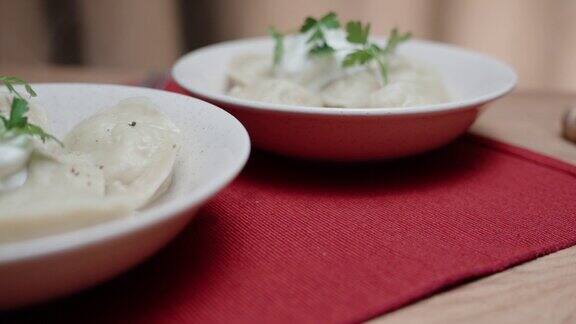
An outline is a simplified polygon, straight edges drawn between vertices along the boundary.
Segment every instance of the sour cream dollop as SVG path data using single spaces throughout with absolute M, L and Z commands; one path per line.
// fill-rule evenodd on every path
M 33 145 L 32 141 L 28 135 L 19 135 L 0 140 L 0 192 L 12 190 L 20 186 L 25 182 L 27 175 L 27 165 L 33 150 Z
M 314 91 L 321 89 L 332 81 L 347 75 L 358 72 L 359 68 L 354 68 L 342 69 L 342 62 L 347 55 L 362 46 L 349 43 L 346 39 L 346 33 L 340 29 L 329 29 L 323 31 L 327 42 L 335 50 L 334 55 L 314 56 L 309 56 L 310 44 L 307 42 L 312 32 L 301 34 L 293 34 L 285 36 L 284 45 L 284 53 L 280 62 L 274 72 L 275 77 L 289 79 Z

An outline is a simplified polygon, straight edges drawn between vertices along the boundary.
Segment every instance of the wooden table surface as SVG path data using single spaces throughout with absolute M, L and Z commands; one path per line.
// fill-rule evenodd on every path
M 522 264 L 510 269 L 439 294 L 373 320 L 373 323 L 383 324 L 400 323 L 569 323 L 576 323 L 576 246 Z M 571 105 L 576 105 L 576 95 L 541 93 L 526 93 L 518 92 L 492 103 L 472 127 L 472 132 L 477 133 L 548 155 L 576 165 L 576 144 L 566 141 L 560 137 L 560 122 L 564 111 Z
M 576 246 L 537 259 L 436 295 L 375 319 L 370 322 L 382 324 L 405 323 L 576 323 Z M 570 94 L 526 92 L 516 92 L 492 104 L 472 127 L 472 132 L 480 134 L 520 146 L 572 163 L 576 164 L 576 145 L 560 138 L 560 122 L 562 114 L 570 105 L 576 105 L 576 94 Z M 0 73 L 6 75 L 16 75 L 32 82 L 79 82 L 126 83 L 144 79 L 147 75 L 146 71 L 111 69 L 91 69 L 55 67 L 46 68 L 0 67 Z

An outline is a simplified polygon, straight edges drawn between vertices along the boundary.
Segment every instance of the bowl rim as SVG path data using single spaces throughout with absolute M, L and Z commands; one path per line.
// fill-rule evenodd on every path
M 465 55 L 470 55 L 489 62 L 500 67 L 504 73 L 508 74 L 509 82 L 498 90 L 485 95 L 465 100 L 457 100 L 444 103 L 406 107 L 390 107 L 386 108 L 378 107 L 356 108 L 314 107 L 295 105 L 268 103 L 237 98 L 225 94 L 202 90 L 187 83 L 185 78 L 180 71 L 195 56 L 212 49 L 231 45 L 270 41 L 269 37 L 250 37 L 221 42 L 202 47 L 187 53 L 180 57 L 172 67 L 171 72 L 172 79 L 180 86 L 196 97 L 220 104 L 229 105 L 249 109 L 274 112 L 339 116 L 375 116 L 425 114 L 443 112 L 474 107 L 497 99 L 512 91 L 516 86 L 518 79 L 517 73 L 511 66 L 503 61 L 482 53 L 447 43 L 417 39 L 410 40 L 410 42 L 427 46 L 434 46 L 461 53 Z M 375 39 L 385 39 L 385 37 L 375 37 Z
M 186 212 L 200 206 L 229 184 L 243 169 L 249 158 L 251 147 L 249 135 L 243 125 L 231 114 L 211 104 L 201 100 L 172 92 L 155 89 L 133 86 L 93 83 L 34 83 L 32 87 L 56 87 L 63 86 L 86 87 L 112 88 L 144 91 L 152 94 L 157 93 L 184 98 L 194 105 L 200 104 L 230 120 L 236 129 L 241 140 L 240 145 L 240 154 L 231 167 L 218 173 L 207 182 L 185 195 L 147 210 L 139 211 L 137 217 L 122 217 L 97 224 L 68 231 L 26 240 L 10 242 L 0 244 L 0 266 L 33 258 L 68 252 L 105 241 L 112 240 L 119 237 L 152 227 L 165 221 L 177 217 Z

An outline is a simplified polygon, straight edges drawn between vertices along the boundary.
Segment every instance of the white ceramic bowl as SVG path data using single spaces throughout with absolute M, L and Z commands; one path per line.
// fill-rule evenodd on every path
M 230 61 L 235 56 L 248 53 L 272 53 L 272 41 L 265 38 L 254 38 L 220 43 L 199 49 L 184 56 L 173 66 L 172 75 L 176 82 L 194 96 L 210 102 L 227 110 L 239 119 L 248 130 L 255 146 L 281 154 L 304 158 L 332 160 L 361 160 L 394 158 L 423 152 L 446 144 L 467 130 L 476 118 L 483 105 L 511 91 L 517 82 L 516 74 L 508 65 L 487 56 L 446 44 L 417 40 L 411 41 L 399 48 L 399 53 L 430 64 L 438 70 L 451 92 L 458 98 L 448 103 L 404 108 L 338 108 L 310 107 L 264 103 L 239 99 L 227 95 L 227 68 Z
M 122 99 L 137 96 L 146 96 L 182 130 L 182 146 L 177 161 L 172 185 L 166 193 L 150 206 L 130 217 L 118 219 L 73 231 L 20 242 L 0 244 L 0 310 L 28 304 L 67 294 L 93 285 L 115 276 L 147 258 L 168 242 L 190 221 L 201 204 L 214 195 L 231 181 L 241 170 L 249 156 L 250 142 L 246 130 L 234 117 L 212 105 L 187 96 L 156 90 L 123 86 L 76 84 L 39 84 L 33 86 L 38 94 L 37 102 L 45 108 L 51 120 L 53 133 L 61 137 L 77 123 L 100 109 L 112 106 Z

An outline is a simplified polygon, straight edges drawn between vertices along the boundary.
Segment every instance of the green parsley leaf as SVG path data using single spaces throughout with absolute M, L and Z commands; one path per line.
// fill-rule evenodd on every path
M 374 59 L 373 53 L 370 51 L 366 49 L 358 49 L 353 52 L 348 54 L 344 59 L 342 63 L 344 67 L 350 67 L 356 65 L 362 65 Z
M 23 98 L 21 94 L 15 89 L 14 85 L 23 85 L 28 94 L 32 97 L 38 96 L 37 95 L 30 85 L 25 81 L 19 78 L 11 76 L 0 76 L 0 82 L 8 89 L 10 93 L 12 93 L 21 98 Z
M 411 33 L 400 33 L 396 27 L 391 31 L 386 44 L 383 48 L 374 43 L 370 42 L 369 38 L 371 27 L 369 23 L 364 25 L 359 21 L 349 21 L 346 25 L 346 40 L 351 44 L 355 45 L 352 52 L 346 55 L 342 63 L 342 67 L 349 67 L 368 64 L 373 61 L 377 63 L 380 74 L 384 84 L 388 81 L 388 67 L 387 56 L 393 53 L 396 49 L 398 45 L 410 39 Z M 299 29 L 300 33 L 309 33 L 307 44 L 309 44 L 308 55 L 313 56 L 330 55 L 337 51 L 328 42 L 326 38 L 325 32 L 330 29 L 336 29 L 341 28 L 341 24 L 335 12 L 330 12 L 319 18 L 307 17 Z M 275 39 L 274 58 L 275 66 L 279 62 L 284 54 L 283 35 L 273 29 L 269 29 L 269 34 Z
M 325 38 L 323 31 L 320 29 L 316 29 L 310 36 L 308 40 L 307 41 L 308 44 L 313 43 L 321 43 L 318 45 L 322 45 L 326 44 L 327 45 L 324 38 Z
M 38 136 L 44 142 L 49 139 L 56 141 L 56 142 L 62 146 L 64 146 L 62 142 L 58 139 L 52 135 L 47 133 L 40 127 L 36 125 L 29 123 L 28 123 L 22 128 L 20 128 L 16 129 L 16 133 L 25 134 L 27 134 L 33 136 Z
M 284 35 L 280 33 L 277 29 L 273 27 L 269 27 L 268 32 L 274 40 L 275 44 L 274 47 L 273 62 L 274 66 L 277 66 L 281 61 L 284 54 Z
M 317 56 L 326 55 L 334 53 L 335 50 L 331 47 L 326 44 L 322 44 L 314 47 L 311 50 L 310 48 L 309 54 L 312 55 Z
M 10 116 L 6 126 L 7 129 L 18 128 L 24 127 L 27 123 L 27 117 L 24 116 L 29 111 L 28 103 L 23 99 L 15 97 L 12 102 Z
M 358 21 L 351 21 L 346 24 L 347 37 L 347 41 L 354 44 L 366 44 L 368 41 L 368 37 L 370 30 L 370 26 L 369 22 L 365 27 L 362 27 L 362 23 Z
M 388 82 L 388 66 L 387 62 L 382 59 L 380 55 L 376 55 L 378 56 L 375 56 L 376 61 L 379 67 L 379 71 L 382 78 L 383 84 L 387 84 Z
M 340 23 L 338 19 L 336 14 L 334 12 L 330 12 L 324 16 L 320 19 L 320 23 L 324 28 L 331 29 L 335 29 L 340 27 Z
M 370 24 L 367 24 L 363 27 L 361 22 L 357 21 L 352 21 L 347 23 L 346 27 L 347 35 L 347 41 L 353 44 L 362 45 L 362 48 L 356 50 L 345 57 L 342 64 L 344 67 L 348 67 L 367 64 L 372 61 L 376 61 L 384 84 L 386 84 L 388 80 L 388 63 L 386 62 L 385 55 L 392 54 L 400 43 L 404 42 L 411 37 L 410 33 L 400 34 L 396 28 L 392 30 L 384 49 L 380 48 L 377 44 L 369 42 Z
M 327 42 L 324 31 L 328 29 L 336 29 L 340 27 L 340 23 L 337 16 L 334 12 L 331 12 L 318 19 L 311 17 L 307 17 L 300 29 L 301 34 L 302 33 L 312 32 L 306 42 L 311 45 L 308 54 L 313 56 L 318 55 L 324 55 L 333 53 L 335 50 Z
M 378 53 L 382 51 L 382 50 L 377 44 L 371 43 L 373 44 L 370 44 L 369 48 L 370 50 Z
M 385 54 L 389 54 L 394 52 L 399 44 L 404 42 L 410 39 L 412 34 L 408 32 L 404 34 L 400 34 L 397 28 L 394 28 L 391 32 L 388 38 L 387 44 L 383 51 Z
M 317 25 L 317 20 L 311 17 L 307 17 L 304 22 L 300 29 L 301 34 L 302 33 L 306 33 Z
M 63 146 L 63 143 L 50 134 L 46 133 L 43 129 L 38 126 L 28 122 L 28 118 L 26 116 L 29 110 L 29 102 L 15 89 L 14 85 L 23 85 L 30 96 L 36 96 L 36 94 L 30 85 L 25 81 L 15 77 L 10 77 L 0 76 L 0 82 L 4 84 L 10 92 L 14 94 L 14 98 L 12 100 L 10 113 L 8 118 L 0 115 L 4 128 L 5 129 L 0 129 L 0 136 L 4 134 L 25 134 L 33 136 L 39 136 L 43 142 L 49 139 L 54 140 Z

